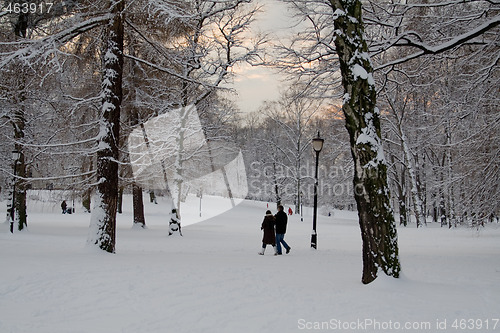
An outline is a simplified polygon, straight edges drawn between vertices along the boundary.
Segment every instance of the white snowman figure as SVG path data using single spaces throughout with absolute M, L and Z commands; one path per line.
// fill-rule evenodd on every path
M 180 219 L 178 218 L 177 209 L 173 208 L 170 216 L 169 229 L 169 236 L 170 236 L 176 232 L 179 232 L 180 236 L 182 236 Z

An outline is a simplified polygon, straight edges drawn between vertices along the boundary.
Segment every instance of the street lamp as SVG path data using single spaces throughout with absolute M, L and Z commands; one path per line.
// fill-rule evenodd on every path
M 313 223 L 313 228 L 311 238 L 311 247 L 315 249 L 317 248 L 317 234 L 316 230 L 317 216 L 317 203 L 318 181 L 318 174 L 319 154 L 323 147 L 324 139 L 320 138 L 319 130 L 317 137 L 312 139 L 312 144 L 314 152 L 315 150 L 316 156 L 315 176 L 314 197 Z
M 20 157 L 20 152 L 16 150 L 12 151 L 12 157 L 14 161 L 14 165 L 13 169 L 14 173 L 13 190 L 12 197 L 12 203 L 10 213 L 11 218 L 10 225 L 10 232 L 13 233 L 13 229 L 15 214 L 15 202 L 16 184 L 16 180 L 17 162 Z

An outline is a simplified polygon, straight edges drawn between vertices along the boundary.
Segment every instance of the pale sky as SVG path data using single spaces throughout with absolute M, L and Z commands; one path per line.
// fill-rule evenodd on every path
M 242 112 L 252 112 L 257 110 L 263 101 L 270 100 L 277 100 L 279 97 L 281 81 L 279 75 L 271 69 L 262 67 L 253 67 L 248 65 L 238 67 L 235 71 L 237 74 L 234 81 L 234 87 L 238 93 L 236 101 Z M 286 7 L 280 0 L 260 0 L 259 3 L 264 5 L 263 12 L 258 15 L 256 22 L 253 23 L 252 30 L 268 33 L 273 38 L 281 38 L 289 32 L 288 28 L 291 24 L 291 20 Z

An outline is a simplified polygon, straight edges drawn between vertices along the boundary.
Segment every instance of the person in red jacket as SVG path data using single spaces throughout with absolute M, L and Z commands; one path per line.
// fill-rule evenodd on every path
M 275 226 L 275 218 L 270 210 L 267 210 L 263 221 L 261 226 L 261 230 L 263 230 L 262 248 L 260 252 L 259 253 L 260 255 L 264 255 L 265 249 L 268 244 L 272 245 L 274 250 L 274 254 L 277 255 L 276 247 Z

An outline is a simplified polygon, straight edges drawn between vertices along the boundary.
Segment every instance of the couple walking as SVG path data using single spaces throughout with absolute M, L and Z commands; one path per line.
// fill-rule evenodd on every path
M 291 247 L 285 242 L 284 237 L 286 232 L 287 222 L 287 216 L 282 205 L 279 205 L 277 214 L 273 216 L 271 211 L 267 210 L 266 215 L 262 224 L 261 229 L 264 233 L 262 243 L 262 248 L 259 254 L 263 256 L 267 245 L 268 244 L 272 245 L 276 255 L 282 255 L 282 249 L 281 244 L 283 244 L 287 254 L 290 252 Z

